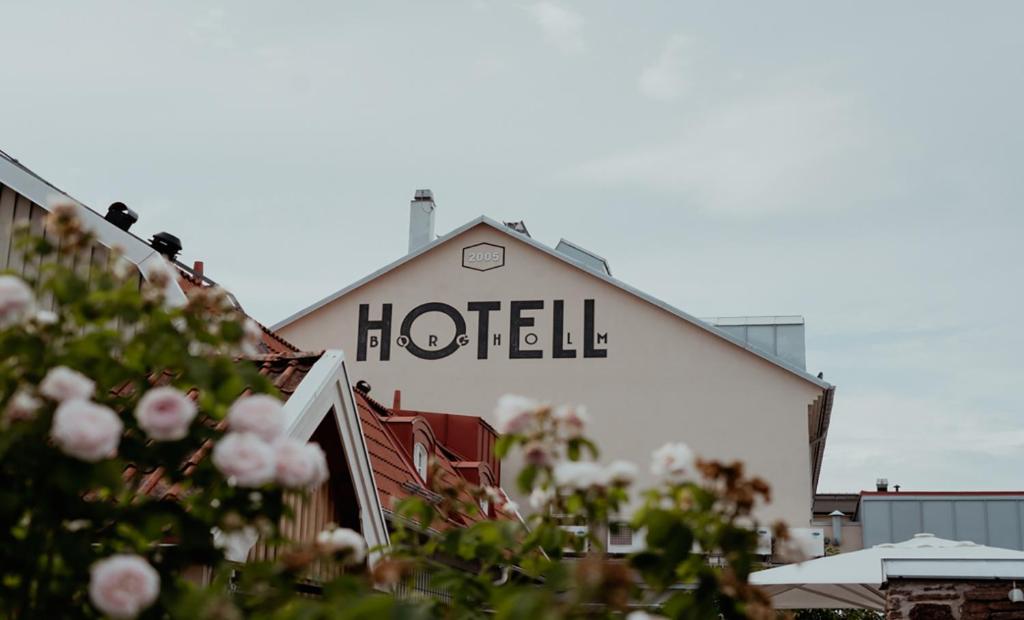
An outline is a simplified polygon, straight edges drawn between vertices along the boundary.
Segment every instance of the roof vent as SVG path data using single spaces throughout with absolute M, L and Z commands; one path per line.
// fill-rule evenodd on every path
M 105 219 L 124 231 L 128 231 L 132 225 L 138 221 L 138 216 L 136 212 L 129 208 L 122 202 L 114 202 L 108 208 Z
M 589 269 L 600 272 L 606 275 L 611 275 L 610 268 L 606 259 L 563 238 L 559 242 L 554 251 L 561 253 L 575 262 Z
M 174 235 L 166 232 L 161 232 L 154 235 L 149 244 L 158 252 L 166 257 L 170 260 L 174 261 L 182 249 L 182 245 L 180 239 Z
M 888 492 L 888 487 L 889 483 L 887 478 L 878 478 L 876 481 L 876 490 L 879 492 Z
M 355 386 L 356 390 L 364 394 L 369 394 L 372 388 L 370 384 L 364 380 L 358 380 Z
M 524 221 L 519 221 L 515 222 L 504 222 L 505 226 L 521 234 L 531 237 L 531 236 L 526 226 Z

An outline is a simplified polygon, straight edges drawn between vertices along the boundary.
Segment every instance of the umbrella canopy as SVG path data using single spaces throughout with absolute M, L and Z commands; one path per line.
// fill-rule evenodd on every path
M 930 534 L 917 534 L 910 540 L 898 543 L 876 545 L 870 548 L 778 567 L 752 573 L 749 582 L 764 588 L 771 596 L 776 609 L 853 608 L 883 610 L 885 602 L 881 587 L 885 580 L 885 566 L 887 561 L 900 560 L 944 560 L 939 564 L 949 571 L 948 577 L 955 578 L 960 571 L 954 561 L 959 560 L 965 563 L 1010 560 L 1024 561 L 1024 552 L 980 545 L 971 542 L 940 539 Z

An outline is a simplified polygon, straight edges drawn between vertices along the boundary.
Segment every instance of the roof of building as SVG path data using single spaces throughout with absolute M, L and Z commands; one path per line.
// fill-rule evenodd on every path
M 382 506 L 389 512 L 400 500 L 416 495 L 432 500 L 438 496 L 434 489 L 457 489 L 460 502 L 472 503 L 473 499 L 466 490 L 467 484 L 473 484 L 463 473 L 465 462 L 458 460 L 458 456 L 441 441 L 436 441 L 431 456 L 435 465 L 433 472 L 435 479 L 427 481 L 421 479 L 412 462 L 411 446 L 403 445 L 392 426 L 392 422 L 405 422 L 418 416 L 410 416 L 408 411 L 390 409 L 357 389 L 355 396 Z M 448 516 L 446 526 L 465 526 L 485 518 L 478 512 L 459 511 Z
M 571 258 L 506 225 L 485 216 L 480 216 L 382 268 L 278 322 L 271 328 L 277 330 L 307 315 L 371 281 L 376 279 L 430 251 L 444 243 L 479 225 L 486 225 L 497 231 L 523 242 L 571 267 L 598 279 L 668 312 L 689 323 L 717 337 L 781 368 L 814 385 L 824 389 L 832 388 L 831 384 L 798 367 L 779 359 L 743 342 L 722 330 L 665 302 L 635 288 L 624 282 L 602 272 L 584 267 Z
M 283 400 L 287 401 L 322 355 L 322 353 L 300 353 L 298 354 L 270 354 L 251 360 L 259 366 L 259 373 L 269 379 L 282 395 Z M 163 471 L 158 469 L 144 477 L 139 485 L 139 492 L 152 496 L 163 497 L 175 495 L 181 490 L 168 484 L 163 475 Z M 186 471 L 198 464 L 208 453 L 209 447 L 205 446 L 190 457 L 184 465 Z M 163 372 L 153 378 L 151 383 L 155 386 L 169 385 L 172 381 L 174 376 L 167 372 Z M 188 395 L 195 400 L 198 396 L 197 391 L 193 389 Z M 222 420 L 217 424 L 217 428 L 225 428 L 226 422 Z M 126 473 L 132 471 L 130 465 Z
M 54 197 L 68 200 L 76 206 L 84 227 L 92 232 L 101 244 L 109 248 L 118 247 L 122 250 L 125 258 L 137 265 L 144 278 L 148 276 L 150 263 L 163 261 L 164 257 L 146 241 L 129 231 L 124 230 L 106 220 L 103 215 L 95 211 L 46 180 L 15 158 L 0 150 L 0 184 L 6 185 L 44 210 L 48 210 L 51 202 Z M 172 296 L 183 296 L 183 292 L 172 286 L 168 292 Z
M 893 499 L 897 499 L 901 497 L 936 496 L 947 496 L 954 497 L 958 496 L 969 497 L 1004 496 L 1024 496 L 1024 491 L 909 491 L 900 489 L 900 491 L 869 491 L 865 490 L 860 492 L 859 496 L 864 497 L 883 497 Z
M 234 306 L 257 324 L 263 332 L 259 351 L 264 354 L 288 354 L 301 353 L 300 349 L 244 311 L 241 305 L 230 291 L 224 291 Z M 176 265 L 179 273 L 179 284 L 183 292 L 187 295 L 193 290 L 199 288 L 210 288 L 218 285 L 204 275 L 200 276 L 195 272 L 180 265 Z
M 815 494 L 814 498 L 812 511 L 815 516 L 829 515 L 833 512 L 837 510 L 851 517 L 856 513 L 860 499 L 860 495 L 856 493 L 826 493 L 824 494 Z
M 374 479 L 382 507 L 388 512 L 400 500 L 415 495 L 430 499 L 438 497 L 434 489 L 457 489 L 460 501 L 473 502 L 465 487 L 471 482 L 463 472 L 464 464 L 443 442 L 436 442 L 432 456 L 436 467 L 436 477 L 428 484 L 419 477 L 412 462 L 412 455 L 388 425 L 391 420 L 410 420 L 409 412 L 402 411 L 400 415 L 357 390 L 354 394 L 363 436 L 369 456 Z M 297 353 L 272 353 L 252 359 L 259 367 L 260 374 L 270 379 L 287 403 L 324 353 L 301 352 Z M 161 469 L 144 476 L 139 485 L 139 492 L 158 497 L 173 497 L 181 490 L 167 481 Z M 464 526 L 482 519 L 481 514 L 462 511 L 448 516 L 446 526 Z M 206 457 L 210 446 L 205 446 L 189 458 L 184 467 L 189 470 Z M 174 379 L 170 373 L 162 373 L 153 379 L 153 385 L 167 385 Z M 188 394 L 193 398 L 198 397 L 194 389 Z M 221 421 L 217 426 L 222 429 L 225 423 Z

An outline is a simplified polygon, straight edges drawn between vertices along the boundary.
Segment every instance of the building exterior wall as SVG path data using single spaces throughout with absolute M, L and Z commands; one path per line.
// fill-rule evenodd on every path
M 1024 494 L 987 495 L 983 493 L 945 495 L 937 493 L 916 495 L 911 493 L 884 493 L 876 495 L 866 495 L 861 499 L 860 518 L 863 527 L 864 545 L 868 547 L 883 543 L 899 542 L 910 538 L 917 533 L 930 533 L 940 538 L 969 541 L 988 546 L 1024 550 Z
M 885 620 L 1024 620 L 1024 603 L 1012 603 L 1007 594 L 1013 585 L 1005 581 L 991 580 L 946 580 L 942 581 L 893 579 L 889 583 L 886 592 Z
M 403 408 L 462 412 L 490 419 L 496 399 L 506 393 L 519 393 L 555 403 L 586 404 L 592 417 L 592 434 L 604 449 L 603 459 L 625 458 L 638 462 L 645 477 L 651 451 L 668 441 L 685 441 L 705 457 L 741 460 L 772 484 L 774 502 L 759 515 L 764 519 L 780 518 L 800 528 L 810 521 L 812 490 L 807 408 L 822 395 L 822 388 L 660 308 L 489 226 L 478 225 L 279 329 L 283 336 L 305 349 L 343 348 L 349 357 L 353 379 L 367 379 L 376 398 L 387 401 L 395 389 L 401 389 Z M 411 310 L 429 301 L 452 306 L 465 321 L 465 336 L 450 356 L 422 360 L 402 346 L 402 325 Z M 408 336 L 430 356 L 458 338 L 452 318 L 433 310 L 412 321 Z M 391 304 L 390 338 L 381 339 L 381 331 L 368 331 L 361 351 L 359 340 L 360 305 L 369 320 L 382 319 L 383 304 Z M 480 343 L 480 312 L 470 310 L 470 302 L 498 302 L 501 308 L 489 314 L 486 359 Z M 519 342 L 510 344 L 513 302 L 543 302 L 543 309 L 523 310 Z M 556 307 L 562 309 L 562 357 L 555 357 Z M 390 346 L 389 359 L 381 360 L 385 343 Z M 592 322 L 585 317 L 587 306 L 593 307 Z M 508 461 L 513 476 L 518 464 Z
M 33 235 L 46 237 L 55 243 L 58 241 L 52 232 L 46 230 L 46 220 L 48 213 L 45 209 L 6 185 L 0 184 L 0 272 L 8 270 L 31 280 L 41 274 L 39 260 L 26 260 L 25 254 L 18 245 L 18 231 L 26 227 Z M 59 260 L 62 265 L 73 268 L 80 276 L 88 278 L 108 267 L 111 256 L 110 250 L 98 242 L 92 244 L 89 249 L 72 254 L 59 248 Z M 42 307 L 50 310 L 53 305 L 51 298 L 40 299 Z M 137 277 L 141 287 L 142 276 L 138 273 Z

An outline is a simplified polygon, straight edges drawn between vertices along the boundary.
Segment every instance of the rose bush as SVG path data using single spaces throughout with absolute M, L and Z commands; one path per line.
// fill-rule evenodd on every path
M 393 507 L 392 546 L 370 551 L 357 531 L 332 526 L 304 545 L 283 539 L 280 524 L 290 517 L 286 493 L 303 493 L 327 481 L 327 460 L 321 448 L 285 437 L 282 405 L 256 367 L 237 358 L 256 353 L 262 330 L 233 307 L 220 289 L 192 289 L 186 304 L 169 303 L 166 295 L 177 272 L 169 264 L 151 263 L 141 289 L 136 271 L 115 256 L 109 270 L 94 264 L 87 277 L 72 265 L 94 242 L 67 208 L 56 208 L 46 226 L 48 238 L 28 238 L 21 246 L 26 260 L 37 266 L 28 278 L 0 275 L 0 616 L 27 618 L 399 618 L 560 618 L 583 617 L 774 618 L 765 595 L 746 584 L 754 563 L 753 507 L 769 495 L 763 481 L 745 476 L 741 464 L 701 461 L 683 444 L 668 444 L 654 453 L 649 467 L 661 482 L 651 490 L 634 489 L 639 466 L 625 461 L 600 462 L 597 447 L 586 438 L 589 417 L 581 406 L 554 407 L 515 395 L 498 401 L 499 456 L 520 450 L 526 466 L 514 482 L 535 513 L 522 520 L 519 506 L 496 487 L 436 486 Z M 629 526 L 647 541 L 634 554 L 611 558 L 606 552 L 607 534 Z M 277 561 L 240 563 L 256 539 L 281 546 Z M 467 527 L 450 527 L 449 514 L 478 514 L 486 507 L 495 517 Z M 327 564 L 337 567 L 328 583 L 309 584 L 309 567 Z M 564 526 L 583 527 L 580 537 Z
M 169 304 L 165 294 L 178 271 L 168 264 L 154 264 L 147 283 L 114 252 L 108 269 L 94 261 L 83 270 L 79 256 L 89 257 L 93 239 L 74 216 L 73 207 L 57 206 L 46 223 L 47 238 L 24 237 L 16 249 L 26 266 L 26 277 L 0 274 L 0 616 L 25 618 L 186 616 L 188 602 L 211 592 L 218 601 L 229 589 L 207 589 L 185 577 L 202 566 L 218 575 L 230 569 L 212 532 L 235 533 L 246 527 L 272 541 L 278 536 L 278 525 L 288 513 L 281 486 L 274 483 L 280 464 L 287 485 L 305 489 L 326 479 L 326 465 L 318 449 L 291 445 L 298 457 L 280 459 L 269 441 L 279 437 L 283 420 L 273 388 L 253 364 L 237 361 L 238 354 L 252 351 L 259 334 L 221 291 L 197 288 L 186 304 Z M 251 428 L 261 435 L 224 432 L 230 410 L 232 427 Z M 142 486 L 156 476 L 162 484 Z M 184 467 L 197 454 L 199 462 Z

